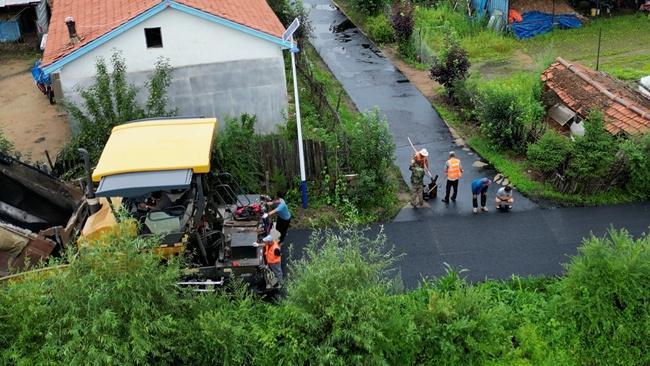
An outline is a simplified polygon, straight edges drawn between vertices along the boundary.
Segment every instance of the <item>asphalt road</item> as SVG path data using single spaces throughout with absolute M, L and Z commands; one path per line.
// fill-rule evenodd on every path
M 415 88 L 329 0 L 305 0 L 304 4 L 309 12 L 313 28 L 311 42 L 359 109 L 368 110 L 377 107 L 386 117 L 396 145 L 396 161 L 407 183 L 409 176 L 408 165 L 412 151 L 406 137 L 411 138 L 418 148 L 427 147 L 433 174 L 441 174 L 449 151 L 454 149 L 463 163 L 465 173 L 460 183 L 458 200 L 456 204 L 445 205 L 438 199 L 420 209 L 403 208 L 393 222 L 383 224 L 390 245 L 405 255 L 399 263 L 402 279 L 407 287 L 415 287 L 422 279 L 443 274 L 445 264 L 470 270 L 465 274 L 469 280 L 506 279 L 515 274 L 522 276 L 537 275 L 558 275 L 584 238 L 592 234 L 599 236 L 605 235 L 609 227 L 625 228 L 635 236 L 648 231 L 650 223 L 650 203 L 631 205 L 579 208 L 544 209 L 516 192 L 515 209 L 509 213 L 488 212 L 475 215 L 471 213 L 470 181 L 478 177 L 494 177 L 496 171 L 471 167 L 478 158 L 474 152 L 460 149 L 443 121 L 423 95 Z M 294 246 L 294 255 L 299 255 L 303 246 L 309 241 L 310 230 L 290 230 L 287 241 Z M 493 198 L 497 185 L 492 185 L 489 195 Z M 376 231 L 380 225 L 371 228 Z
M 635 237 L 648 232 L 650 222 L 650 203 L 641 204 L 583 208 L 537 209 L 519 213 L 493 213 L 473 215 L 444 216 L 416 221 L 390 222 L 383 225 L 390 246 L 394 246 L 396 254 L 405 254 L 399 264 L 402 279 L 408 288 L 416 287 L 421 280 L 444 274 L 444 263 L 469 270 L 465 275 L 469 281 L 480 281 L 486 279 L 509 279 L 513 273 L 520 276 L 557 275 L 563 272 L 562 263 L 567 263 L 577 252 L 577 247 L 585 237 L 605 235 L 610 227 L 627 229 Z M 286 241 L 293 246 L 293 254 L 298 256 L 309 240 L 310 230 L 290 230 Z M 375 225 L 370 233 L 378 231 L 379 225 Z

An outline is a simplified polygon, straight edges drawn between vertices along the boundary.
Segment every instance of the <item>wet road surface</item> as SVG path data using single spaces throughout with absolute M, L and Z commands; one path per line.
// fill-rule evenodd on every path
M 439 201 L 444 192 L 444 178 L 439 179 L 439 197 L 423 209 L 403 208 L 393 222 L 384 225 L 389 243 L 395 246 L 396 252 L 406 254 L 400 262 L 401 277 L 409 288 L 415 287 L 422 278 L 444 274 L 444 263 L 468 269 L 467 278 L 475 282 L 486 278 L 506 279 L 513 275 L 557 275 L 562 273 L 562 263 L 568 262 L 568 256 L 576 254 L 578 245 L 591 234 L 604 235 L 609 227 L 626 228 L 635 236 L 647 231 L 650 224 L 650 203 L 602 207 L 543 209 L 519 194 L 515 195 L 515 209 L 509 213 L 496 213 L 488 200 L 491 212 L 475 215 L 471 213 L 470 180 L 484 176 L 492 178 L 497 173 L 492 170 L 475 168 L 471 165 L 479 159 L 473 151 L 458 146 L 445 124 L 423 95 L 381 54 L 353 24 L 327 0 L 305 0 L 304 4 L 310 14 L 313 30 L 311 42 L 335 76 L 341 83 L 359 110 L 368 110 L 376 107 L 386 116 L 397 147 L 397 163 L 405 180 L 409 181 L 408 165 L 412 151 L 406 137 L 411 138 L 417 148 L 427 147 L 432 173 L 443 177 L 443 167 L 450 150 L 455 150 L 465 169 L 459 188 L 458 202 L 448 206 Z M 297 255 L 308 241 L 311 230 L 291 230 L 287 240 L 294 245 L 293 255 Z M 492 184 L 488 199 L 493 198 L 498 185 Z
M 359 110 L 364 111 L 378 108 L 386 117 L 396 145 L 396 162 L 406 182 L 410 182 L 409 162 L 413 152 L 407 138 L 410 137 L 417 149 L 426 148 L 429 152 L 430 169 L 433 176 L 438 175 L 439 199 L 431 201 L 429 207 L 417 210 L 403 209 L 396 221 L 406 221 L 434 216 L 466 214 L 471 212 L 471 181 L 480 177 L 492 178 L 497 174 L 492 169 L 476 168 L 471 165 L 480 158 L 468 148 L 457 144 L 446 125 L 429 102 L 387 58 L 328 0 L 305 0 L 304 4 L 309 13 L 313 29 L 310 41 L 332 72 L 342 85 Z M 439 201 L 444 195 L 445 182 L 444 165 L 451 150 L 456 152 L 457 156 L 461 161 L 465 172 L 459 183 L 458 202 L 447 205 Z M 515 192 L 515 211 L 523 211 L 536 208 L 536 204 Z M 499 185 L 493 183 L 488 194 L 488 204 L 493 199 Z M 429 177 L 424 180 L 428 183 Z
M 444 263 L 469 270 L 465 275 L 469 281 L 480 281 L 486 279 L 509 279 L 513 273 L 521 276 L 538 275 L 557 276 L 563 272 L 562 263 L 569 263 L 569 256 L 577 254 L 577 246 L 589 235 L 604 236 L 611 224 L 617 228 L 625 227 L 635 237 L 647 231 L 650 224 L 650 202 L 645 204 L 588 208 L 540 209 L 513 214 L 479 215 L 475 217 L 460 217 L 442 216 L 434 219 L 405 222 L 394 222 L 383 225 L 389 244 L 394 246 L 396 254 L 405 254 L 399 264 L 402 279 L 407 288 L 415 288 L 423 278 L 430 278 L 444 274 Z M 293 245 L 293 255 L 298 256 L 308 241 L 311 230 L 290 230 L 286 241 Z M 377 232 L 379 224 L 371 229 Z

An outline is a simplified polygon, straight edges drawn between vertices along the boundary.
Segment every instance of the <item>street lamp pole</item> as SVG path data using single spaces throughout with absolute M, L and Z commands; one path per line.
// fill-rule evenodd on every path
M 302 207 L 306 209 L 308 206 L 308 195 L 306 177 L 304 158 L 303 141 L 302 135 L 301 120 L 300 105 L 299 98 L 298 81 L 295 62 L 295 53 L 298 51 L 297 46 L 290 49 L 291 55 L 292 70 L 293 78 L 294 94 L 296 118 L 299 156 L 300 174 L 301 182 L 300 186 L 302 199 Z M 292 46 L 293 44 L 293 35 L 290 39 Z

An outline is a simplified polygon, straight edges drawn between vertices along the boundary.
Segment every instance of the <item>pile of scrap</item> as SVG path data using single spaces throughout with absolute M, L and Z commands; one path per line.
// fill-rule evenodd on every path
M 560 106 L 562 111 L 570 110 L 584 120 L 591 111 L 602 111 L 606 130 L 614 135 L 636 135 L 650 132 L 650 100 L 646 99 L 639 91 L 632 88 L 623 82 L 603 73 L 595 71 L 576 63 L 571 63 L 559 57 L 541 76 L 547 96 L 546 100 L 554 100 L 550 104 Z M 562 120 L 556 121 L 562 125 Z M 549 92 L 552 98 L 548 97 Z
M 86 211 L 81 188 L 63 182 L 36 168 L 11 157 L 0 153 L 0 234 L 0 277 L 19 271 L 36 264 L 57 250 L 65 248 L 71 237 L 83 221 Z

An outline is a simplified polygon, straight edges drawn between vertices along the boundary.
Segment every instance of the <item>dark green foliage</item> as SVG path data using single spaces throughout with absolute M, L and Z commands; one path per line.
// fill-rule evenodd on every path
M 392 8 L 391 23 L 395 32 L 398 42 L 410 42 L 414 27 L 414 10 L 412 5 L 409 0 L 397 0 L 393 3 Z
M 530 132 L 535 129 L 543 114 L 543 108 L 538 98 L 536 87 L 538 82 L 531 84 L 529 79 L 523 78 L 513 79 L 510 83 L 496 82 L 489 82 L 479 87 L 475 97 L 475 112 L 482 132 L 498 149 L 507 150 L 513 150 L 520 153 L 525 153 Z
M 634 137 L 623 142 L 620 147 L 626 157 L 626 169 L 628 176 L 628 181 L 625 187 L 631 192 L 638 195 L 642 199 L 650 199 L 650 132 L 640 137 Z
M 245 114 L 238 119 L 230 119 L 226 121 L 225 128 L 219 134 L 215 142 L 212 159 L 212 169 L 221 172 L 226 172 L 232 174 L 242 188 L 247 192 L 258 192 L 262 175 L 261 162 L 260 164 L 261 153 L 259 144 L 260 136 L 255 133 L 255 126 L 256 116 Z
M 388 0 L 350 0 L 355 10 L 360 12 L 365 15 L 372 15 L 376 14 L 381 10 L 388 4 Z
M 562 136 L 553 130 L 548 130 L 538 142 L 528 145 L 527 156 L 529 161 L 534 168 L 546 175 L 551 174 L 561 169 L 569 159 L 574 146 L 572 142 L 566 137 Z
M 576 338 L 575 351 L 582 365 L 646 365 L 650 363 L 650 280 L 650 237 L 646 236 L 638 241 L 633 240 L 625 231 L 612 231 L 609 237 L 588 239 L 579 249 L 579 255 L 573 258 L 567 269 L 567 274 L 557 285 L 557 291 L 560 295 L 554 299 L 555 310 L 559 319 L 565 324 L 567 333 Z
M 171 81 L 171 71 L 168 61 L 160 58 L 156 63 L 155 70 L 146 85 L 148 96 L 144 107 L 138 105 L 136 99 L 139 90 L 127 81 L 127 72 L 125 60 L 117 50 L 112 56 L 110 61 L 112 72 L 110 72 L 105 60 L 101 58 L 96 61 L 96 74 L 93 85 L 80 91 L 83 101 L 82 107 L 70 102 L 65 102 L 65 107 L 73 121 L 78 122 L 79 130 L 70 143 L 66 145 L 59 155 L 56 168 L 58 174 L 68 178 L 80 176 L 83 172 L 83 162 L 79 159 L 77 149 L 84 148 L 89 151 L 91 158 L 91 164 L 96 164 L 109 137 L 113 127 L 134 120 L 143 118 L 172 116 L 176 114 L 176 110 L 167 110 L 167 89 Z
M 576 140 L 571 160 L 566 171 L 566 175 L 575 180 L 578 185 L 578 190 L 588 190 L 609 173 L 615 161 L 615 156 L 617 151 L 617 147 L 614 138 L 604 128 L 603 123 L 602 114 L 598 112 L 592 112 L 585 122 L 585 133 L 583 137 L 578 137 Z
M 349 123 L 346 127 L 346 134 L 349 142 L 350 156 L 350 163 L 354 172 L 359 176 L 349 190 L 349 197 L 351 201 L 363 208 L 374 206 L 386 207 L 390 206 L 390 202 L 378 202 L 377 199 L 390 200 L 395 199 L 395 183 L 390 181 L 390 177 L 387 173 L 392 166 L 394 160 L 395 146 L 386 121 L 377 109 L 363 115 L 363 117 Z
M 650 306 L 650 236 L 634 240 L 623 231 L 611 231 L 609 238 L 588 238 L 566 268 L 565 278 L 520 279 L 469 284 L 460 277 L 463 271 L 447 270 L 447 275 L 425 283 L 415 291 L 403 292 L 394 271 L 398 258 L 387 248 L 384 233 L 372 238 L 367 232 L 345 229 L 338 232 L 317 232 L 300 259 L 288 264 L 286 296 L 273 303 L 258 300 L 238 283 L 216 294 L 198 294 L 180 290 L 175 284 L 180 278 L 182 262 L 176 260 L 163 264 L 147 250 L 154 242 L 128 237 L 110 237 L 96 249 L 84 249 L 76 256 L 69 255 L 70 267 L 45 274 L 32 274 L 0 288 L 0 364 L 15 365 L 47 364 L 274 365 L 278 364 L 499 365 L 644 365 L 650 363 Z
M 308 17 L 308 13 L 301 0 L 296 1 L 284 0 L 267 0 L 269 5 L 278 17 L 284 26 L 287 27 L 292 23 L 294 19 L 298 18 L 301 25 L 296 31 L 293 36 L 296 41 L 299 42 L 307 39 L 312 29 L 310 21 Z
M 445 87 L 449 96 L 454 97 L 454 84 L 459 80 L 466 79 L 470 64 L 469 58 L 466 51 L 461 47 L 455 34 L 452 29 L 446 27 L 442 30 L 445 32 L 444 45 L 436 57 L 430 70 L 431 78 Z
M 366 28 L 368 32 L 369 37 L 373 39 L 375 42 L 382 43 L 390 43 L 394 41 L 395 37 L 394 30 L 388 18 L 384 13 L 377 14 L 379 15 L 368 17 L 366 20 Z
M 0 152 L 6 154 L 12 154 L 14 151 L 14 146 L 12 142 L 5 137 L 3 132 L 4 131 L 0 130 Z

